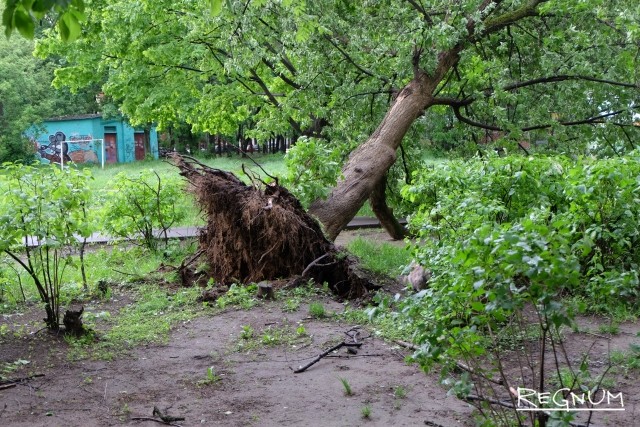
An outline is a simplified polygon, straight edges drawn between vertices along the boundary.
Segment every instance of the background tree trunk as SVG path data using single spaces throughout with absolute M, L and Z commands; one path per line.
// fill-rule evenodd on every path
M 370 195 L 369 200 L 372 210 L 380 222 L 381 225 L 394 240 L 399 240 L 404 238 L 407 234 L 405 227 L 400 223 L 394 215 L 392 209 L 386 204 L 386 195 L 387 173 L 376 184 Z

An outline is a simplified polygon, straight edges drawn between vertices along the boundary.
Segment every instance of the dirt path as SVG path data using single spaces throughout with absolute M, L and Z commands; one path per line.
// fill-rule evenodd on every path
M 173 332 L 169 344 L 136 348 L 130 356 L 110 361 L 67 362 L 62 351 L 49 354 L 32 354 L 30 369 L 46 374 L 17 387 L 0 392 L 0 424 L 7 426 L 75 426 L 160 425 L 149 421 L 134 421 L 133 417 L 151 416 L 154 405 L 171 415 L 186 418 L 176 423 L 183 426 L 210 425 L 235 426 L 356 426 L 361 425 L 394 426 L 437 425 L 444 426 L 470 425 L 470 407 L 447 395 L 434 378 L 403 362 L 407 352 L 374 337 L 363 339 L 363 344 L 357 355 L 351 355 L 342 350 L 316 364 L 303 373 L 294 374 L 292 370 L 307 363 L 323 351 L 344 339 L 352 325 L 308 318 L 308 307 L 303 304 L 297 312 L 284 313 L 277 303 L 267 303 L 248 311 L 230 311 L 214 316 L 207 315 L 181 325 Z M 276 346 L 253 345 L 267 334 L 278 335 L 279 331 L 289 331 L 289 343 Z M 322 303 L 328 311 L 342 311 L 343 305 L 325 298 Z M 247 325 L 253 329 L 253 338 L 244 341 L 240 336 Z M 345 379 L 354 392 L 348 397 L 339 378 Z M 208 368 L 220 378 L 206 385 Z M 297 339 L 294 331 L 303 325 L 306 337 Z M 364 407 L 370 407 L 371 415 L 367 420 L 361 415 Z

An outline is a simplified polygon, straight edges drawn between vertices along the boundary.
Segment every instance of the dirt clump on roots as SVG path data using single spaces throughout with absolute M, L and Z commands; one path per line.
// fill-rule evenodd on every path
M 181 174 L 187 179 L 199 205 L 206 215 L 207 226 L 202 229 L 199 239 L 200 250 L 209 266 L 208 274 L 218 285 L 227 286 L 233 283 L 252 283 L 288 278 L 294 283 L 303 279 L 313 279 L 317 283 L 327 283 L 332 291 L 340 297 L 349 298 L 363 297 L 371 289 L 378 288 L 359 267 L 355 259 L 338 250 L 325 236 L 316 220 L 307 214 L 297 198 L 276 182 L 268 184 L 255 179 L 250 185 L 244 183 L 232 173 L 209 167 L 190 157 L 174 155 L 173 159 Z

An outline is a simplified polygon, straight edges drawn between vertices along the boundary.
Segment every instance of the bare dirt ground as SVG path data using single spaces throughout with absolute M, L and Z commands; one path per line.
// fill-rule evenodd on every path
M 154 406 L 167 415 L 185 418 L 173 424 L 184 426 L 426 426 L 441 427 L 474 425 L 473 407 L 447 394 L 435 375 L 425 375 L 418 367 L 406 364 L 407 350 L 373 336 L 364 328 L 359 328 L 362 345 L 357 354 L 350 354 L 343 348 L 297 375 L 292 370 L 308 363 L 325 350 L 346 339 L 346 333 L 358 325 L 309 317 L 308 301 L 295 312 L 284 311 L 282 301 L 264 303 L 249 310 L 229 310 L 216 314 L 206 314 L 175 327 L 167 344 L 140 346 L 110 361 L 90 360 L 72 361 L 73 351 L 62 337 L 40 330 L 41 310 L 36 307 L 22 314 L 0 316 L 0 329 L 5 325 L 10 332 L 0 335 L 0 365 L 21 360 L 29 362 L 7 375 L 15 379 L 42 373 L 9 389 L 0 389 L 0 426 L 151 426 L 160 424 L 135 417 L 151 417 Z M 605 366 L 611 350 L 627 351 L 630 343 L 639 343 L 637 323 L 624 323 L 616 335 L 606 336 L 597 332 L 602 319 L 583 318 L 579 332 L 567 332 L 568 357 L 576 359 L 588 352 L 592 366 Z M 612 391 L 621 391 L 625 399 L 625 412 L 595 414 L 592 426 L 640 426 L 640 388 L 637 371 L 619 371 Z M 94 309 L 116 311 L 131 300 L 123 290 Z M 289 341 L 273 347 L 260 342 L 262 336 L 289 330 Z M 342 312 L 344 305 L 325 296 L 316 296 L 328 312 Z M 241 337 L 250 325 L 254 338 L 245 340 Z M 348 396 L 340 379 L 346 380 L 354 393 Z M 305 329 L 304 338 L 295 338 L 295 330 L 301 326 Z M 363 417 L 363 408 L 370 408 L 370 417 Z
M 411 426 L 416 425 L 469 425 L 471 410 L 467 405 L 445 394 L 434 377 L 429 377 L 403 361 L 407 351 L 362 332 L 362 346 L 355 356 L 342 349 L 331 357 L 324 358 L 303 373 L 294 374 L 292 370 L 309 362 L 322 352 L 345 339 L 345 332 L 355 326 L 310 318 L 305 304 L 296 312 L 285 314 L 274 301 L 247 311 L 233 310 L 214 316 L 202 316 L 175 329 L 168 344 L 139 347 L 129 355 L 112 361 L 91 361 L 69 362 L 66 357 L 67 345 L 61 338 L 45 333 L 4 340 L 0 354 L 3 361 L 22 358 L 30 361 L 28 368 L 14 375 L 30 372 L 45 374 L 10 389 L 0 391 L 0 424 L 7 426 L 95 426 L 155 424 L 153 422 L 132 420 L 133 417 L 151 416 L 154 405 L 170 415 L 186 418 L 178 425 L 269 426 L 344 426 L 367 425 Z M 304 326 L 309 337 L 297 345 L 263 346 L 244 351 L 239 346 L 243 326 L 252 326 L 255 336 L 260 337 L 265 331 Z M 324 297 L 324 307 L 330 311 L 341 311 L 343 306 Z M 220 379 L 210 384 L 205 384 L 210 366 Z M 353 390 L 353 396 L 346 396 L 340 378 L 346 379 Z M 371 408 L 370 419 L 362 419 L 362 409 L 365 405 Z M 406 397 L 398 398 L 394 392 L 399 386 L 406 391 Z M 43 351 L 48 340 L 51 351 Z

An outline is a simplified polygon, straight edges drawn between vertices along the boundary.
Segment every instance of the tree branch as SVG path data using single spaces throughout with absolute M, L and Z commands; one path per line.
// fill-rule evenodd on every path
M 275 76 L 278 77 L 290 86 L 296 89 L 300 89 L 303 87 L 302 86 L 292 80 L 288 77 L 282 73 L 276 70 L 275 65 L 265 58 L 263 58 L 262 61 L 267 67 L 271 69 Z
M 549 0 L 531 0 L 514 10 L 503 13 L 503 14 L 491 19 L 486 19 L 484 22 L 484 28 L 478 33 L 474 35 L 474 26 L 471 24 L 469 42 L 475 42 L 488 35 L 497 32 L 510 25 L 525 18 L 538 16 L 537 7 L 541 4 L 546 2 Z M 483 3 L 484 8 L 481 7 L 481 11 L 485 9 L 492 2 Z
M 339 51 L 346 60 L 350 63 L 358 70 L 362 73 L 368 76 L 375 78 L 380 79 L 385 85 L 389 83 L 388 79 L 382 76 L 376 76 L 375 74 L 356 63 L 354 59 L 336 43 L 329 36 L 325 35 L 324 38 Z

